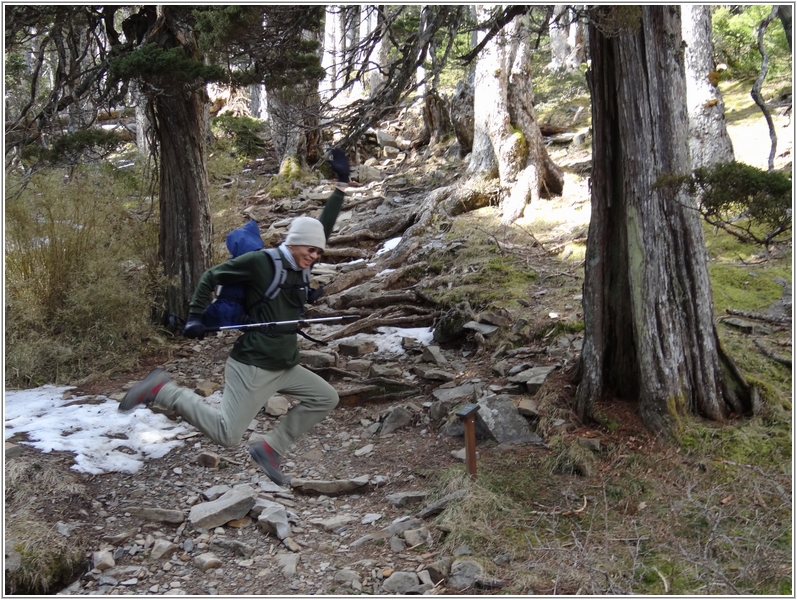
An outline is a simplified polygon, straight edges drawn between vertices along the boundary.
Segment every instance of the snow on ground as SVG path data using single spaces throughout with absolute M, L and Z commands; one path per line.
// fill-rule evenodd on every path
M 18 433 L 24 433 L 28 441 L 19 441 L 23 445 L 29 445 L 43 452 L 63 451 L 75 454 L 75 463 L 71 468 L 79 472 L 94 474 L 113 472 L 136 473 L 146 459 L 163 457 L 172 449 L 183 444 L 178 436 L 196 431 L 189 423 L 175 423 L 162 414 L 155 413 L 143 407 L 124 413 L 118 410 L 119 402 L 103 396 L 92 397 L 91 401 L 100 403 L 81 403 L 84 397 L 64 399 L 65 393 L 74 388 L 47 385 L 27 390 L 5 390 L 4 401 L 4 439 L 8 439 Z M 391 327 L 380 327 L 378 335 L 359 334 L 353 337 L 370 339 L 377 344 L 378 352 L 385 355 L 399 355 L 404 353 L 401 343 L 403 337 L 413 337 L 426 346 L 432 341 L 432 331 L 426 328 L 406 329 Z M 218 392 L 206 400 L 212 404 L 222 399 Z
M 18 443 L 31 446 L 43 452 L 64 451 L 75 454 L 75 463 L 71 468 L 82 473 L 97 474 L 114 471 L 134 473 L 141 467 L 145 459 L 162 457 L 175 447 L 183 444 L 176 436 L 195 430 L 187 423 L 176 424 L 165 416 L 146 409 L 138 409 L 125 413 L 119 411 L 117 401 L 99 396 L 98 400 L 106 400 L 100 404 L 82 404 L 79 398 L 63 399 L 64 392 L 74 388 L 48 385 L 39 388 L 26 390 L 5 390 L 4 432 L 6 440 L 18 433 L 26 433 L 28 441 Z

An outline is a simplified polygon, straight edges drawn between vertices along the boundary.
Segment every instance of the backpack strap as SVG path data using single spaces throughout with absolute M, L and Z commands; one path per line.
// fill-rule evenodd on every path
M 302 270 L 303 285 L 286 285 L 287 271 L 283 263 L 283 257 L 277 248 L 270 248 L 260 250 L 271 258 L 274 269 L 274 276 L 268 287 L 264 293 L 262 298 L 252 306 L 245 306 L 245 311 L 247 315 L 253 309 L 263 303 L 274 299 L 283 289 L 302 288 L 308 289 L 308 297 L 310 288 L 310 275 L 312 266 Z
M 287 272 L 282 261 L 282 256 L 277 248 L 270 248 L 261 250 L 272 259 L 272 263 L 274 267 L 274 276 L 264 295 L 264 300 L 270 300 L 274 299 L 282 288 L 287 276 Z
M 283 258 L 280 252 L 277 248 L 270 248 L 261 250 L 271 257 L 275 272 L 274 277 L 272 281 L 264 294 L 265 300 L 272 300 L 277 296 L 280 290 L 286 288 L 285 283 L 287 275 L 287 271 L 283 263 Z M 304 287 L 309 289 L 311 267 L 302 270 Z

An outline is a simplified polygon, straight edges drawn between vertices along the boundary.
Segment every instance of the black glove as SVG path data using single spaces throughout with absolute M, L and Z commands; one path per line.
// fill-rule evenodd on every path
M 308 303 L 313 304 L 318 300 L 324 295 L 324 291 L 323 286 L 315 289 L 311 288 L 308 293 L 307 300 L 308 298 Z
M 327 162 L 334 173 L 337 175 L 338 181 L 345 183 L 349 182 L 350 168 L 348 160 L 344 152 L 340 148 L 335 148 L 331 151 L 332 159 Z
M 202 321 L 202 314 L 191 313 L 189 316 L 183 330 L 183 334 L 185 338 L 203 340 L 207 329 Z

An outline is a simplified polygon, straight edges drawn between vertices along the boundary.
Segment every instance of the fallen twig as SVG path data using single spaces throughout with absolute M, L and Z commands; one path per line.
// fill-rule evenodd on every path
M 753 340 L 754 343 L 764 355 L 773 360 L 790 368 L 791 368 L 792 364 L 792 359 L 776 354 L 768 349 L 758 340 Z
M 583 506 L 579 509 L 571 510 L 551 509 L 544 511 L 530 511 L 531 514 L 561 515 L 568 516 L 581 513 L 586 509 L 587 505 L 587 499 L 585 495 L 583 499 Z M 542 507 L 543 505 L 535 502 L 534 504 Z

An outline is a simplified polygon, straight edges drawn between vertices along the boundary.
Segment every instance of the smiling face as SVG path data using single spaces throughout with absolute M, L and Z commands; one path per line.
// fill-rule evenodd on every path
M 291 253 L 297 265 L 300 269 L 305 269 L 311 266 L 321 255 L 323 251 L 319 248 L 313 246 L 299 245 L 288 245 L 287 247 Z

